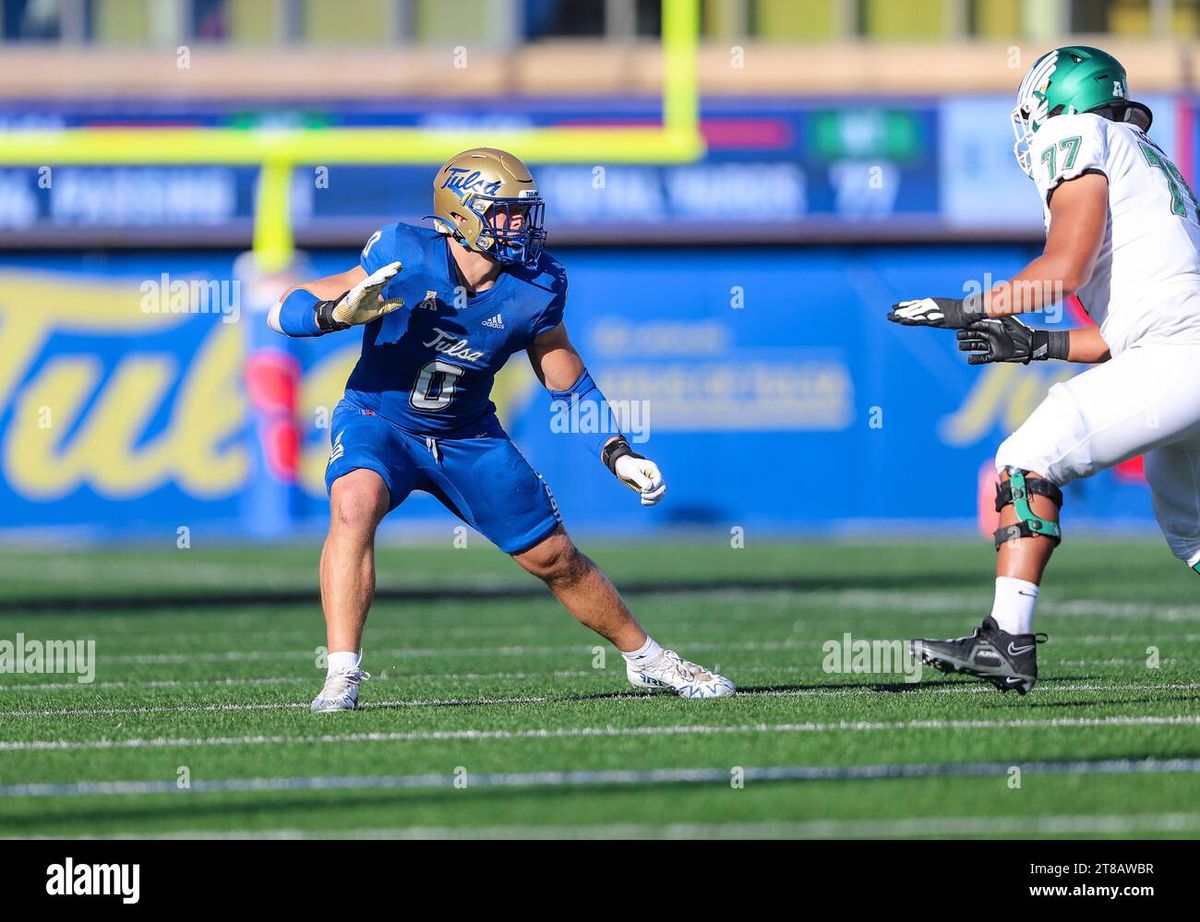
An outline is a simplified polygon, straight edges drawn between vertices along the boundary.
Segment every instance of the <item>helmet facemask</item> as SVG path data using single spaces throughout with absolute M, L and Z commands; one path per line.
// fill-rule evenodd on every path
M 1034 134 L 1049 117 L 1048 106 L 1045 90 L 1056 65 L 1058 51 L 1053 51 L 1038 59 L 1023 78 L 1018 90 L 1017 101 L 1010 114 L 1015 140 L 1013 151 L 1019 166 L 1026 175 L 1032 177 L 1032 160 L 1031 147 Z
M 544 229 L 544 201 L 536 196 L 513 199 L 471 195 L 464 197 L 463 206 L 470 214 L 468 223 L 474 231 L 473 238 L 464 233 L 460 226 L 457 235 L 468 248 L 488 255 L 503 265 L 519 264 L 532 269 L 541 255 L 547 235 Z

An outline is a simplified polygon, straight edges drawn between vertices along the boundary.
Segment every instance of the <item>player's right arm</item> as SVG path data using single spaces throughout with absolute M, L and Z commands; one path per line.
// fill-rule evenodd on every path
M 928 298 L 900 302 L 894 305 L 888 319 L 904 325 L 938 326 L 961 330 L 982 320 L 1042 310 L 1084 286 L 1091 278 L 1105 237 L 1108 218 L 1108 180 L 1104 174 L 1092 172 L 1061 182 L 1053 189 L 1049 207 L 1051 222 L 1044 251 L 1016 275 L 979 295 L 962 299 Z M 1052 357 L 1066 358 L 1065 352 Z
M 1062 178 L 1048 193 L 1051 222 L 1044 251 L 1011 280 L 996 286 L 983 297 L 983 308 L 986 315 L 993 317 L 1041 310 L 1086 285 L 1091 278 L 1105 237 L 1109 210 L 1107 177 L 1097 170 L 1068 180 Z
M 1051 218 L 1044 252 L 1016 275 L 987 290 L 959 299 L 930 297 L 894 303 L 887 319 L 905 325 L 931 326 L 961 330 L 986 319 L 1042 310 L 1089 283 L 1104 241 L 1109 219 L 1109 186 L 1106 172 L 1107 142 L 1098 115 L 1061 116 L 1050 119 L 1036 135 L 1034 178 Z M 1052 357 L 1068 358 L 1065 352 Z
M 344 272 L 317 279 L 289 289 L 272 308 L 268 316 L 268 324 L 276 331 L 292 337 L 317 336 L 371 322 L 405 305 L 401 298 L 382 298 L 382 291 L 402 269 L 401 263 L 396 261 L 381 267 L 370 274 L 360 265 Z

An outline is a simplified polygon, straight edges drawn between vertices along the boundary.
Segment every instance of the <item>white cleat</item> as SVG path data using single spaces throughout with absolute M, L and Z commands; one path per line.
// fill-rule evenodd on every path
M 654 690 L 670 690 L 684 698 L 715 698 L 731 696 L 736 690 L 734 683 L 726 678 L 711 672 L 696 664 L 683 659 L 673 651 L 666 649 L 656 661 L 635 666 L 627 664 L 627 675 L 630 682 L 635 688 Z
M 369 674 L 357 668 L 351 670 L 327 675 L 323 689 L 312 702 L 311 709 L 313 713 L 328 713 L 346 710 L 356 710 L 358 701 L 359 684 L 362 680 L 370 678 Z

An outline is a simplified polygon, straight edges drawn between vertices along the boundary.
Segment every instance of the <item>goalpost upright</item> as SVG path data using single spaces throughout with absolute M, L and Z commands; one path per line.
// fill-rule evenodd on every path
M 259 166 L 253 244 L 258 269 L 269 273 L 288 264 L 293 254 L 290 189 L 293 168 L 305 163 L 354 165 L 435 164 L 462 149 L 480 145 L 480 133 L 468 130 L 441 131 L 410 127 L 390 128 L 179 128 L 81 128 L 0 132 L 0 164 L 9 166 L 218 164 Z M 527 161 L 573 163 L 687 163 L 702 157 L 705 147 L 700 131 L 697 56 L 699 37 L 699 0 L 662 0 L 662 48 L 663 52 L 662 125 L 647 127 L 556 127 L 487 131 L 487 145 L 514 149 Z

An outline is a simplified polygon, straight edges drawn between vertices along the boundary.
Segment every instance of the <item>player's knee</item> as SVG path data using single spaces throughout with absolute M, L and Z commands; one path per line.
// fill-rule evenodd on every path
M 387 487 L 378 476 L 369 471 L 370 477 L 355 477 L 356 472 L 337 480 L 331 493 L 331 523 L 334 528 L 355 531 L 366 531 L 374 528 L 387 510 L 388 500 Z
M 587 571 L 589 563 L 586 557 L 565 534 L 556 534 L 518 556 L 520 563 L 527 571 L 548 583 L 567 583 L 579 580 Z
M 1058 513 L 1063 503 L 1063 494 L 1059 487 L 1034 470 L 1007 464 L 1000 472 L 1001 478 L 996 487 L 995 510 L 1003 516 L 1007 507 L 1011 507 L 1013 521 L 1007 525 L 1001 524 L 993 535 L 997 550 L 1006 542 L 1019 538 L 1046 537 L 1055 547 L 1061 542 L 1062 533 L 1058 521 Z

